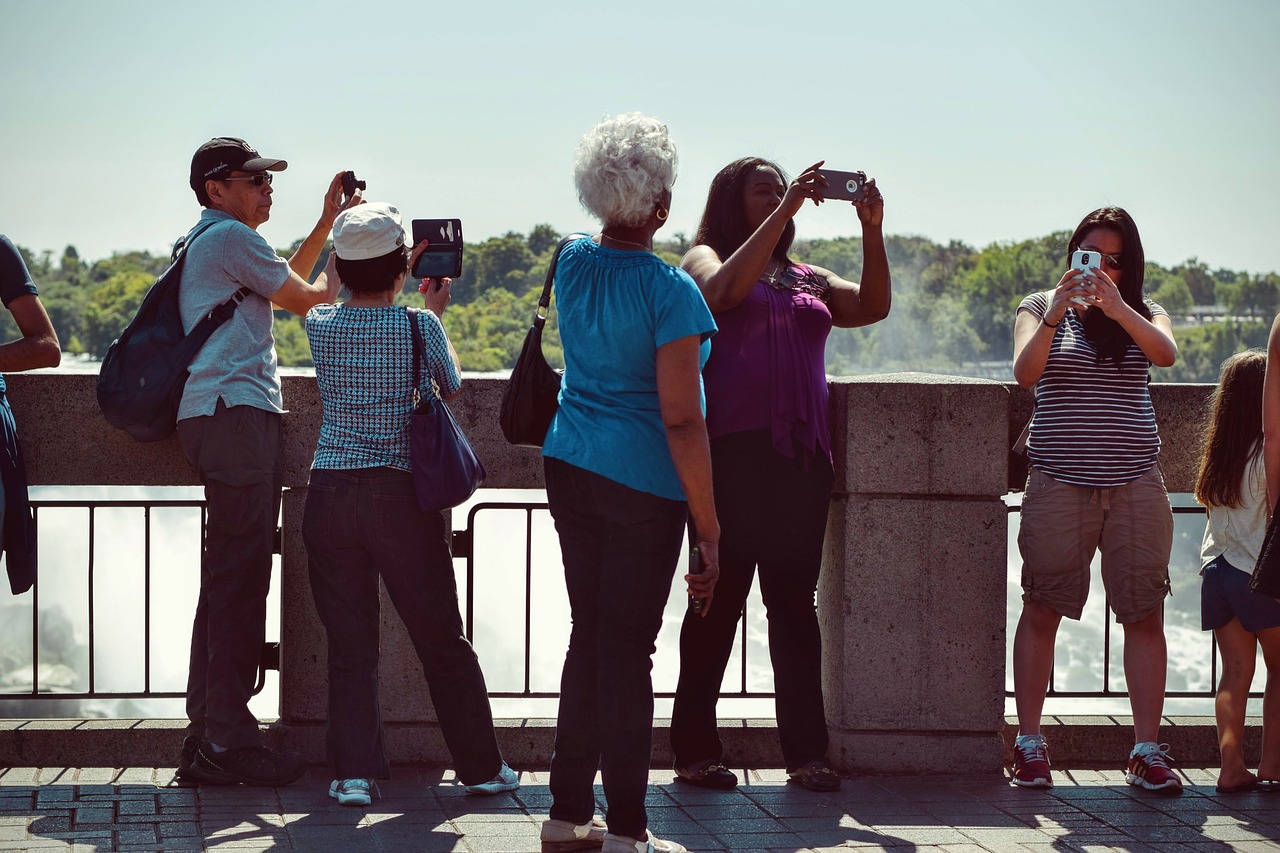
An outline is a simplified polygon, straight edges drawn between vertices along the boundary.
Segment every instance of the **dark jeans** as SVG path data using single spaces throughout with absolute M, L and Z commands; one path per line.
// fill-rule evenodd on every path
M 206 492 L 207 520 L 201 566 L 201 584 L 193 627 L 187 693 L 188 732 L 230 749 L 261 744 L 258 722 L 248 708 L 265 639 L 266 597 L 269 589 L 274 541 L 280 509 L 283 465 L 281 450 L 282 420 L 279 414 L 248 406 L 226 407 L 220 400 L 213 415 L 179 420 L 177 430 L 184 453 L 196 469 Z
M 611 833 L 640 838 L 647 828 L 645 801 L 650 760 L 653 715 L 652 656 L 678 560 L 687 512 L 685 504 L 645 493 L 557 459 L 544 457 L 548 503 L 559 536 L 573 624 L 562 676 L 557 727 L 549 783 L 553 799 L 550 817 L 579 824 L 590 821 L 594 813 L 593 780 L 598 768 L 601 772 Z
M 711 442 L 715 501 L 721 527 L 720 572 L 710 613 L 704 619 L 689 612 L 683 623 L 680 640 L 680 673 L 672 717 L 671 740 L 677 766 L 686 766 L 705 759 L 721 760 L 722 746 L 716 727 L 716 704 L 740 616 L 757 568 L 768 619 L 769 646 L 775 684 L 777 722 L 784 759 L 789 769 L 825 757 L 828 745 L 821 682 L 821 645 L 815 600 L 833 478 L 830 463 L 821 458 L 809 471 L 773 449 L 768 431 L 750 431 L 720 437 Z
M 484 783 L 497 775 L 503 762 L 496 740 L 485 681 L 476 654 L 464 635 L 449 540 L 442 512 L 423 512 L 417 505 L 411 473 L 388 468 L 312 471 L 304 514 L 303 533 L 314 600 L 328 637 L 329 714 L 327 740 L 327 755 L 336 778 L 388 778 L 389 768 L 385 753 L 380 712 L 378 672 L 380 611 L 378 581 L 379 574 L 421 661 L 439 723 L 459 780 L 466 784 Z

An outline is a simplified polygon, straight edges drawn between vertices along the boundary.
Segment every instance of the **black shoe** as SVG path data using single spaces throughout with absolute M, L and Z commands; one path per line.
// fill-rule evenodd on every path
M 738 785 L 738 778 L 727 767 L 715 760 L 707 759 L 684 767 L 676 766 L 674 770 L 680 780 L 699 787 L 718 790 L 732 790 Z
M 274 751 L 261 746 L 230 749 L 222 752 L 215 752 L 207 740 L 200 743 L 184 778 L 204 784 L 228 785 L 239 784 L 272 787 L 287 785 L 301 777 L 305 771 L 305 766 L 299 757 L 292 752 Z
M 189 735 L 184 739 L 180 754 L 179 762 L 175 774 L 176 779 L 186 781 L 194 781 L 190 774 L 192 764 L 202 739 Z
M 825 760 L 815 760 L 807 763 L 799 768 L 788 771 L 789 780 L 798 784 L 809 790 L 823 792 L 839 790 L 841 783 L 841 777 L 829 767 Z

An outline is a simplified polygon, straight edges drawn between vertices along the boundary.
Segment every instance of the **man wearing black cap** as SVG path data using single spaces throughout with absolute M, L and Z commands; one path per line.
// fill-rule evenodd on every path
M 205 486 L 207 513 L 199 596 L 193 629 L 187 696 L 188 730 L 178 771 L 179 778 L 203 783 L 281 785 L 297 780 L 305 768 L 296 755 L 263 748 L 258 722 L 248 708 L 265 639 L 266 602 L 282 486 L 281 417 L 283 411 L 272 332 L 273 304 L 301 316 L 313 305 L 336 300 L 340 281 L 330 265 L 313 285 L 304 278 L 314 267 L 338 212 L 360 202 L 359 194 L 343 201 L 340 172 L 329 185 L 320 219 L 290 260 L 281 259 L 256 229 L 268 220 L 272 201 L 272 173 L 286 169 L 286 161 L 263 157 L 240 138 L 216 138 L 201 146 L 192 158 L 190 184 L 205 211 L 189 235 L 180 293 L 181 316 L 188 331 L 205 314 L 243 288 L 247 293 L 230 319 L 213 333 L 191 364 L 178 414 L 177 432 L 184 451 Z

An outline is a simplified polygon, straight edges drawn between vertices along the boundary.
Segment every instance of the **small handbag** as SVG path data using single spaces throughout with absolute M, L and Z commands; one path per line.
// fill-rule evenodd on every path
M 409 312 L 414 353 L 412 398 L 414 406 L 410 419 L 410 457 L 416 497 L 421 510 L 431 512 L 453 508 L 470 498 L 486 477 L 485 469 L 440 394 L 438 384 L 430 378 L 430 390 L 424 395 L 422 389 L 422 368 L 424 360 L 419 312 Z
M 1267 528 L 1261 550 L 1250 580 L 1251 591 L 1275 598 L 1280 598 L 1280 512 L 1273 514 Z
M 527 334 L 503 395 L 499 416 L 501 428 L 508 442 L 515 445 L 541 447 L 558 407 L 558 396 L 561 385 L 561 375 L 548 364 L 542 352 L 542 332 L 548 316 L 552 285 L 560 253 L 569 242 L 590 236 L 584 233 L 573 233 L 561 240 L 553 252 L 543 288 L 531 327 Z

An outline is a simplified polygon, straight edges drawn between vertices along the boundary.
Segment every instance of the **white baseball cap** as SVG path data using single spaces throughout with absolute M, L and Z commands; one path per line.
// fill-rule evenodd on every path
M 405 245 L 405 234 L 400 213 L 397 208 L 387 203 L 375 202 L 361 204 L 343 211 L 336 219 L 332 231 L 334 249 L 340 259 L 347 260 L 362 260 L 381 257 Z

